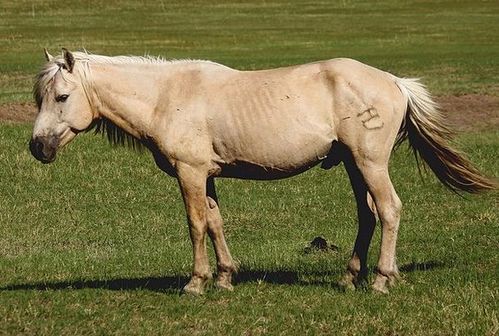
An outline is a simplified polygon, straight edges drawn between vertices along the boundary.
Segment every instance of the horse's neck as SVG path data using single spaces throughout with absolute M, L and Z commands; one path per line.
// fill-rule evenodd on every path
M 158 81 L 159 65 L 120 65 L 96 64 L 92 66 L 92 78 L 94 95 L 95 107 L 99 115 L 106 118 L 125 131 L 139 139 L 147 135 L 148 131 L 158 99 L 158 95 L 160 87 Z

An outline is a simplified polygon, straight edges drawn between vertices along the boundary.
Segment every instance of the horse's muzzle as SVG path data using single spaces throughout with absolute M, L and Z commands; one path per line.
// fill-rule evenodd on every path
M 36 137 L 31 139 L 29 144 L 29 148 L 31 153 L 36 159 L 45 164 L 53 162 L 55 160 L 56 156 L 58 141 L 55 137 Z

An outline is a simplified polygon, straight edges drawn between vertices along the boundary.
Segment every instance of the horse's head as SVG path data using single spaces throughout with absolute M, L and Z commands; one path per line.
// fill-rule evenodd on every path
M 47 63 L 38 75 L 34 88 L 34 95 L 38 108 L 38 114 L 35 122 L 32 136 L 29 146 L 32 155 L 38 160 L 44 163 L 49 163 L 55 160 L 57 150 L 69 142 L 80 132 L 89 128 L 92 123 L 94 116 L 88 96 L 85 84 L 83 64 L 77 63 L 72 53 L 63 48 L 62 57 L 54 58 L 45 50 Z

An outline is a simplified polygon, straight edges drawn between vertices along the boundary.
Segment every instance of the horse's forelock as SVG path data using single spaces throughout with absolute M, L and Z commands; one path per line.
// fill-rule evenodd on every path
M 62 64 L 56 60 L 52 60 L 44 65 L 41 71 L 36 76 L 34 85 L 33 90 L 33 95 L 39 109 L 41 107 L 42 101 L 50 83 L 54 77 L 61 68 L 63 64 Z
M 58 72 L 62 69 L 66 69 L 66 65 L 64 59 L 61 57 L 54 57 L 53 59 L 47 62 L 36 76 L 33 89 L 33 96 L 39 109 L 42 103 L 43 98 L 53 79 Z M 79 56 L 77 59 L 81 61 L 86 60 L 84 57 Z M 85 55 L 85 53 L 77 53 L 80 54 Z

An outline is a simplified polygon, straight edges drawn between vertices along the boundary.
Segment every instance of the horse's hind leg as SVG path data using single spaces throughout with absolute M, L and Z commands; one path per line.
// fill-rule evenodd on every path
M 220 212 L 213 178 L 209 178 L 207 184 L 207 213 L 208 233 L 213 243 L 214 248 L 217 260 L 217 278 L 214 285 L 220 289 L 233 290 L 233 287 L 231 283 L 232 278 L 232 274 L 236 269 L 229 250 L 226 243 L 223 230 L 223 221 Z
M 382 232 L 381 247 L 377 269 L 377 275 L 372 288 L 383 293 L 388 293 L 388 285 L 392 285 L 394 281 L 398 276 L 398 269 L 396 265 L 396 244 L 400 218 L 401 206 L 401 202 L 392 185 L 388 172 L 388 158 L 375 160 L 360 156 L 356 156 L 355 161 L 359 169 L 363 176 L 370 193 L 373 197 L 382 226 Z
M 341 286 L 352 289 L 366 280 L 368 275 L 367 260 L 368 251 L 375 227 L 376 221 L 374 210 L 372 207 L 372 199 L 368 192 L 368 188 L 361 173 L 355 163 L 349 152 L 343 160 L 352 186 L 357 205 L 358 225 L 358 231 L 352 255 L 348 265 L 347 271 L 340 283 Z

